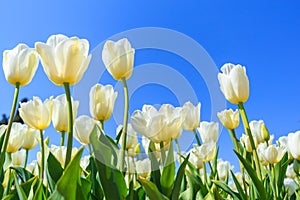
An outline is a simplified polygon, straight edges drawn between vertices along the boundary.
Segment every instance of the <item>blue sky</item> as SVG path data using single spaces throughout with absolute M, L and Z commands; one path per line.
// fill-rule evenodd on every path
M 104 1 L 60 1 L 56 0 L 48 1 L 19 1 L 14 0 L 1 2 L 0 9 L 1 30 L 0 45 L 0 51 L 11 49 L 19 43 L 25 43 L 32 47 L 36 41 L 46 41 L 49 36 L 53 34 L 61 33 L 71 36 L 75 35 L 89 40 L 91 51 L 108 38 L 125 31 L 145 27 L 156 27 L 165 28 L 179 32 L 199 43 L 206 51 L 219 69 L 225 62 L 239 63 L 246 66 L 250 82 L 250 97 L 245 106 L 250 119 L 263 119 L 270 131 L 277 138 L 282 135 L 298 130 L 300 126 L 300 105 L 299 100 L 300 86 L 299 71 L 300 61 L 299 57 L 300 49 L 300 3 L 296 1 L 226 1 Z M 211 107 L 210 92 L 204 80 L 186 59 L 168 52 L 155 49 L 142 49 L 136 51 L 136 69 L 147 63 L 158 63 L 170 67 L 187 79 L 193 88 L 198 99 L 202 104 L 201 120 L 211 120 Z M 171 103 L 177 106 L 180 104 L 174 93 L 175 88 L 181 88 L 180 84 L 168 88 L 157 83 L 143 85 L 132 94 L 130 112 L 136 109 L 140 109 L 144 103 L 158 105 L 164 103 Z M 19 97 L 27 97 L 31 99 L 34 94 L 44 99 L 52 95 L 56 96 L 63 93 L 63 89 L 52 84 L 48 79 L 40 66 L 31 84 L 21 89 Z M 14 87 L 5 81 L 4 74 L 0 72 L 0 92 L 1 96 L 0 113 L 9 113 L 13 94 Z M 232 145 L 226 130 L 223 130 L 219 141 L 222 158 L 231 160 L 238 166 L 237 162 L 232 160 Z M 104 72 L 100 80 L 102 84 L 110 84 L 118 86 L 108 73 Z M 56 145 L 59 137 L 55 130 L 50 129 L 47 134 Z M 107 124 L 107 130 L 110 134 L 114 134 L 115 122 L 111 119 Z M 120 90 L 118 101 L 122 101 L 122 90 Z M 103 63 L 99 62 L 99 69 L 104 70 Z M 228 103 L 226 107 L 235 108 L 237 107 Z M 188 138 L 191 133 L 184 133 L 184 137 Z M 243 132 L 240 128 L 238 136 Z

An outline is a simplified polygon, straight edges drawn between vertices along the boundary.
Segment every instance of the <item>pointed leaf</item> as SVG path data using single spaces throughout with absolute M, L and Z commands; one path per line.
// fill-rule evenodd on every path
M 159 191 L 155 184 L 150 181 L 146 179 L 138 178 L 139 181 L 145 190 L 146 194 L 148 195 L 150 199 L 157 200 L 167 200 L 168 198 L 161 193 Z

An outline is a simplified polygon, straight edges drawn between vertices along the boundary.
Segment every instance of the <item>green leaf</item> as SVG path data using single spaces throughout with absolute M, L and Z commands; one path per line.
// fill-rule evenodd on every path
M 174 185 L 172 192 L 172 194 L 171 199 L 174 200 L 178 200 L 180 194 L 181 184 L 183 178 L 185 173 L 185 169 L 189 159 L 190 153 L 184 160 L 182 164 L 180 166 L 178 170 Z
M 279 162 L 274 166 L 275 168 L 275 176 L 276 178 L 279 191 L 280 194 L 281 190 L 285 187 L 283 187 L 284 181 L 285 175 L 286 177 L 286 172 L 289 162 L 288 156 L 288 152 L 286 152 L 282 158 L 280 162 Z
M 152 200 L 152 199 L 155 200 L 168 200 L 168 198 L 161 193 L 160 192 L 156 186 L 155 184 L 150 181 L 146 179 L 138 178 L 139 181 L 143 187 L 146 193 L 149 197 Z
M 61 177 L 63 173 L 63 169 L 60 163 L 50 151 L 49 154 L 47 161 L 47 166 L 48 172 L 50 176 L 55 183 L 57 183 L 60 178 Z
M 263 184 L 259 179 L 257 176 L 256 171 L 254 170 L 249 162 L 250 161 L 245 160 L 238 152 L 234 151 L 245 168 L 251 179 L 252 180 L 258 195 L 259 199 L 266 199 L 266 192 L 264 188 Z
M 174 182 L 175 172 L 175 167 L 174 154 L 173 145 L 171 141 L 170 146 L 168 152 L 167 158 L 166 158 L 163 169 L 160 181 L 162 189 L 162 193 L 168 197 L 171 197 L 172 190 Z
M 81 185 L 80 180 L 80 174 L 81 170 L 80 165 L 80 159 L 84 148 L 82 147 L 81 147 L 76 154 L 69 164 L 67 166 L 62 176 L 61 177 L 57 182 L 55 190 L 50 197 L 50 199 L 57 200 L 55 199 L 60 199 L 71 200 L 76 199 L 76 193 L 78 184 Z
M 18 180 L 15 172 L 13 172 L 14 178 L 14 185 L 16 188 L 18 196 L 20 200 L 26 200 L 27 198 L 26 194 L 25 193 L 21 187 L 20 186 L 18 182 Z
M 104 133 L 100 133 L 100 138 L 98 139 L 96 126 L 90 136 L 90 140 L 94 151 L 95 157 L 95 161 L 96 165 L 99 175 L 103 190 L 106 199 L 124 199 L 127 194 L 127 187 L 123 175 L 120 171 L 116 169 L 116 165 L 113 165 L 114 161 L 112 161 L 116 158 L 116 153 L 114 149 L 108 140 L 104 135 Z
M 34 175 L 25 169 L 20 167 L 9 167 L 14 170 L 15 170 L 15 171 L 20 179 L 21 179 L 22 182 L 26 182 L 27 181 L 33 177 L 34 177 Z
M 116 140 L 117 145 L 118 144 L 122 134 L 123 128 L 124 127 L 122 127 L 117 135 Z
M 103 195 L 102 187 L 101 187 L 100 183 L 97 179 L 97 171 L 95 162 L 93 157 L 91 155 L 89 159 L 89 164 L 88 169 L 90 169 L 91 173 L 92 174 L 88 177 L 91 179 L 92 183 L 92 194 L 96 197 L 100 199 L 103 199 L 104 196 Z
M 231 189 L 229 186 L 220 181 L 213 180 L 211 181 L 215 184 L 231 196 L 234 200 L 238 200 L 241 199 L 240 195 L 232 190 Z
M 247 200 L 247 198 L 246 194 L 245 194 L 243 189 L 242 187 L 235 176 L 235 174 L 230 170 L 232 177 L 233 180 L 239 193 L 241 197 L 241 199 L 246 200 Z

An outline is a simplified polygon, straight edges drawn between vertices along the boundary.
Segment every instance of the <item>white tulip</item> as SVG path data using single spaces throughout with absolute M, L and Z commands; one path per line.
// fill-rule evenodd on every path
M 196 145 L 194 147 L 193 153 L 200 159 L 204 162 L 208 162 L 214 159 L 216 152 L 216 144 L 213 142 L 208 142 L 210 143 L 205 143 L 200 146 Z
M 112 114 L 114 106 L 115 101 L 118 93 L 114 91 L 113 87 L 110 85 L 106 85 L 104 86 L 100 84 L 95 84 L 91 89 L 89 94 L 90 102 L 89 104 L 90 108 L 90 113 L 93 118 L 100 121 L 102 120 L 105 121 L 109 119 Z
M 131 124 L 129 123 L 127 126 L 126 143 L 126 147 L 127 151 L 129 149 L 135 148 L 138 143 L 138 141 L 136 133 L 134 129 L 133 129 Z M 119 125 L 116 130 L 116 134 L 118 134 L 121 130 L 123 127 L 123 125 Z M 123 143 L 123 141 L 121 141 L 121 146 Z
M 284 148 L 280 147 L 277 147 L 277 146 L 273 144 L 274 145 L 269 145 L 268 147 L 263 149 L 262 152 L 262 156 L 263 156 L 265 161 L 269 164 L 274 164 L 279 162 L 282 158 L 285 152 Z
M 203 143 L 207 143 L 212 142 L 216 143 L 218 139 L 219 135 L 219 124 L 215 122 L 208 122 L 204 121 L 200 123 L 200 127 L 198 128 L 197 129 L 200 134 L 201 138 Z
M 294 164 L 293 163 L 289 165 L 288 165 L 286 173 L 286 176 L 289 178 L 294 179 L 298 176 L 297 175 L 294 170 Z
M 220 88 L 224 95 L 227 100 L 233 104 L 237 104 L 241 102 L 245 102 L 248 100 L 249 94 L 249 82 L 248 78 L 246 74 L 246 69 L 240 65 L 236 65 L 229 63 L 225 64 L 221 67 L 221 69 L 222 73 L 218 73 L 218 79 L 220 84 Z
M 137 174 L 142 177 L 145 178 L 146 178 L 150 177 L 151 171 L 151 162 L 149 158 L 147 158 L 143 160 L 139 160 L 135 162 Z
M 53 125 L 55 129 L 59 132 L 69 132 L 68 123 L 68 105 L 65 94 L 64 94 L 57 96 L 53 101 L 52 120 Z M 79 104 L 79 101 L 74 101 L 72 97 L 71 98 L 72 103 L 73 121 L 74 121 L 76 117 Z
M 46 43 L 39 42 L 35 43 L 35 47 L 40 56 L 43 67 L 45 72 L 49 79 L 56 85 L 61 86 L 65 83 L 69 83 L 69 85 L 74 85 L 80 81 L 84 73 L 87 69 L 92 55 L 88 55 L 89 47 L 89 42 L 85 39 L 79 39 L 78 37 L 74 37 L 68 38 L 67 36 L 60 34 L 56 35 L 53 35 L 49 37 Z
M 81 158 L 80 163 L 81 168 L 84 170 L 86 170 L 87 166 L 88 167 L 90 160 L 90 156 L 83 156 L 85 157 Z
M 227 110 L 225 110 L 221 112 L 218 112 L 217 115 L 220 121 L 224 127 L 230 130 L 232 130 L 238 127 L 240 120 L 239 115 L 239 111 L 237 109 L 234 111 L 231 109 Z
M 295 180 L 290 178 L 285 178 L 284 181 L 284 186 L 286 187 L 288 191 L 288 195 L 291 196 L 292 196 L 299 187 L 299 186 Z
M 81 144 L 85 145 L 90 144 L 90 136 L 94 128 L 97 123 L 95 120 L 85 115 L 81 115 L 83 116 L 80 116 L 75 120 L 73 128 L 74 128 L 74 136 Z
M 13 122 L 15 123 L 12 124 L 11 131 L 6 151 L 12 153 L 17 152 L 20 148 L 22 146 L 25 135 L 25 134 L 27 130 L 26 126 L 20 123 Z
M 189 162 L 190 162 L 198 169 L 202 169 L 204 165 L 203 161 L 200 159 L 199 158 L 194 152 L 194 149 L 191 149 L 189 153 L 190 153 Z
M 60 166 L 65 166 L 65 162 L 66 156 L 67 147 L 63 146 L 61 146 L 51 145 L 50 151 L 60 163 L 62 165 Z M 78 149 L 74 147 L 72 148 L 71 159 L 74 157 L 78 150 Z
M 122 39 L 116 42 L 110 40 L 106 41 L 103 48 L 102 55 L 102 59 L 108 71 L 113 77 L 116 80 L 120 80 L 123 78 L 127 80 L 131 77 L 133 71 L 134 57 L 135 51 L 131 46 L 130 42 L 125 38 Z
M 28 150 L 32 149 L 38 144 L 39 132 L 38 130 L 30 128 L 31 127 L 26 126 L 26 132 L 23 134 L 25 134 L 22 146 L 22 148 Z
M 182 114 L 184 118 L 183 121 L 182 125 L 184 130 L 186 130 L 190 131 L 194 130 L 199 126 L 200 120 L 200 111 L 201 105 L 199 102 L 195 107 L 191 102 L 187 102 L 183 105 L 182 110 Z
M 43 104 L 40 98 L 36 97 L 33 97 L 33 100 L 23 103 L 20 104 L 19 112 L 21 117 L 26 124 L 32 128 L 39 130 L 42 130 L 46 128 L 50 125 L 52 114 L 52 97 L 49 98 L 51 99 L 46 99 Z
M 240 142 L 242 143 L 244 147 L 247 152 L 251 152 L 253 151 L 249 136 L 245 134 L 242 134 L 241 139 L 240 137 Z
M 18 44 L 14 49 L 10 50 L 5 50 L 3 53 L 3 68 L 5 77 L 8 82 L 14 85 L 18 84 L 19 82 L 20 86 L 24 86 L 30 83 L 37 69 L 39 60 L 37 52 L 33 49 L 24 44 Z
M 288 136 L 288 144 L 287 142 L 288 149 L 290 153 L 294 159 L 300 160 L 300 131 L 298 131 L 294 133 L 289 133 Z
M 21 164 L 24 162 L 26 153 L 26 150 L 22 149 L 19 151 L 17 151 L 11 154 L 12 161 L 12 165 L 17 166 L 23 165 Z
M 217 162 L 217 167 L 218 175 L 220 179 L 221 180 L 225 181 L 228 177 L 229 179 L 230 174 L 230 170 L 233 170 L 233 165 L 232 167 L 228 161 L 223 161 L 222 159 L 218 159 Z

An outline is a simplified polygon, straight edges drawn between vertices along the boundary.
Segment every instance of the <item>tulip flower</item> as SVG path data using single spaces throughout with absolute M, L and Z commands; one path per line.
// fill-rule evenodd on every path
M 97 122 L 93 119 L 85 115 L 81 115 L 83 116 L 79 116 L 75 121 L 74 126 L 74 136 L 81 144 L 85 145 L 90 144 L 90 135 L 92 132 Z
M 251 152 L 253 151 L 250 141 L 249 136 L 245 134 L 242 134 L 241 139 L 240 137 L 240 142 L 242 143 L 244 147 L 247 152 Z
M 299 187 L 299 186 L 296 181 L 295 179 L 287 178 L 285 178 L 284 181 L 284 185 L 286 188 L 288 192 L 288 195 L 291 196 L 294 194 Z
M 53 35 L 49 37 L 46 43 L 39 42 L 35 43 L 35 47 L 40 56 L 43 67 L 46 74 L 51 81 L 56 85 L 61 86 L 65 83 L 69 83 L 69 85 L 74 85 L 80 81 L 89 64 L 92 55 L 88 55 L 89 47 L 89 42 L 85 39 L 81 39 L 74 37 L 69 38 L 61 34 L 57 35 Z
M 208 122 L 204 121 L 200 123 L 200 127 L 198 128 L 198 132 L 199 132 L 203 143 L 207 143 L 212 142 L 216 143 L 218 139 L 219 135 L 219 124 L 215 122 Z
M 11 133 L 7 147 L 6 151 L 10 153 L 13 153 L 19 150 L 23 143 L 23 141 L 25 137 L 26 130 L 26 126 L 20 123 L 18 123 L 14 122 L 12 125 Z
M 67 103 L 66 96 L 65 94 L 62 94 L 53 99 L 52 120 L 53 125 L 56 130 L 60 132 L 68 132 L 68 107 Z M 73 119 L 74 121 L 76 117 L 79 104 L 79 101 L 74 101 L 72 97 L 72 103 Z
M 10 50 L 5 50 L 3 53 L 3 68 L 6 80 L 13 85 L 17 85 L 17 82 L 20 86 L 24 86 L 30 83 L 37 69 L 39 60 L 37 52 L 33 48 L 29 48 L 27 45 L 23 44 L 18 44 L 14 49 Z
M 62 167 L 65 166 L 66 153 L 67 149 L 65 146 L 61 146 L 51 145 L 50 151 L 60 163 Z M 73 149 L 72 147 L 72 158 L 75 155 L 78 150 L 78 149 L 74 147 Z
M 276 147 L 276 145 L 272 144 L 274 145 L 269 145 L 268 147 L 263 149 L 262 152 L 261 152 L 264 159 L 268 164 L 274 164 L 279 162 L 282 158 L 285 152 L 284 148 L 280 147 Z
M 19 112 L 21 117 L 26 124 L 32 128 L 39 130 L 42 130 L 46 128 L 50 125 L 52 114 L 52 97 L 49 97 L 51 98 L 45 100 L 43 104 L 40 98 L 36 97 L 33 97 L 33 100 L 23 103 L 20 104 Z
M 11 154 L 12 161 L 12 165 L 15 166 L 19 166 L 24 162 L 25 156 L 26 151 L 23 149 L 19 151 L 17 151 Z
M 216 144 L 213 142 L 207 142 L 209 143 L 205 143 L 200 146 L 196 145 L 194 147 L 193 153 L 200 159 L 204 162 L 208 162 L 214 159 L 214 158 L 216 151 Z
M 27 126 L 24 126 L 27 128 L 25 128 L 26 130 L 24 134 L 25 136 L 23 141 L 22 148 L 28 150 L 33 149 L 38 143 L 39 131 L 35 129 L 33 129 Z
M 133 129 L 131 124 L 129 122 L 127 129 L 127 133 L 126 137 L 127 135 L 126 142 L 127 140 L 126 145 L 126 150 L 133 149 L 135 149 L 138 144 L 138 141 L 136 133 L 134 129 Z M 120 130 L 124 127 L 121 125 L 119 125 L 116 130 L 116 134 L 119 134 Z M 121 145 L 123 144 L 121 141 Z
M 218 73 L 218 79 L 220 84 L 220 88 L 223 93 L 225 97 L 230 103 L 235 104 L 242 103 L 247 101 L 249 96 L 249 82 L 248 78 L 246 74 L 246 69 L 240 65 L 236 65 L 229 63 L 225 64 L 221 67 L 221 69 L 222 73 Z
M 293 163 L 289 165 L 288 166 L 286 172 L 286 177 L 293 179 L 295 179 L 297 177 L 297 173 L 296 175 L 294 168 L 294 164 Z
M 145 178 L 146 178 L 150 177 L 151 171 L 151 162 L 149 158 L 147 158 L 143 160 L 139 160 L 135 162 L 137 174 L 142 177 Z
M 200 109 L 201 105 L 199 102 L 195 107 L 191 102 L 187 102 L 183 105 L 182 109 L 182 113 L 184 117 L 184 119 L 182 125 L 183 129 L 185 130 L 192 131 L 196 129 L 199 125 L 200 121 Z
M 90 98 L 90 104 L 89 102 L 90 108 L 90 113 L 93 118 L 100 121 L 105 121 L 109 119 L 113 111 L 115 101 L 118 93 L 114 91 L 113 87 L 110 85 L 106 85 L 104 86 L 100 84 L 96 84 L 91 88 L 89 96 Z
M 102 55 L 102 59 L 108 71 L 113 77 L 116 80 L 120 80 L 123 78 L 127 80 L 131 77 L 133 69 L 134 59 L 135 50 L 132 48 L 130 42 L 125 38 L 122 39 L 116 42 L 110 40 L 106 41 L 103 48 Z
M 224 181 L 229 178 L 230 172 L 230 170 L 233 170 L 233 165 L 232 167 L 228 161 L 223 161 L 222 159 L 218 159 L 217 162 L 217 170 L 219 178 Z
M 230 130 L 232 130 L 238 127 L 240 119 L 239 116 L 239 111 L 237 109 L 234 111 L 231 109 L 227 110 L 225 110 L 221 112 L 218 112 L 217 115 L 220 121 L 224 127 Z
M 254 120 L 249 123 L 249 124 L 251 132 L 252 133 L 256 148 L 258 144 L 265 142 L 265 140 L 263 136 L 264 136 L 262 131 L 262 127 L 264 124 L 265 123 L 261 120 L 258 121 Z
M 193 151 L 193 149 L 191 149 L 189 153 L 190 153 L 189 162 L 191 162 L 194 166 L 195 167 L 197 168 L 195 169 L 202 169 L 204 164 L 202 160 L 200 159 L 199 158 Z
M 288 145 L 288 150 L 294 159 L 300 160 L 300 131 L 298 131 L 294 133 L 289 133 L 288 136 L 288 140 L 287 147 Z
M 90 160 L 90 156 L 83 156 L 85 157 L 81 158 L 80 163 L 81 168 L 84 170 L 86 170 L 87 166 L 88 167 Z

